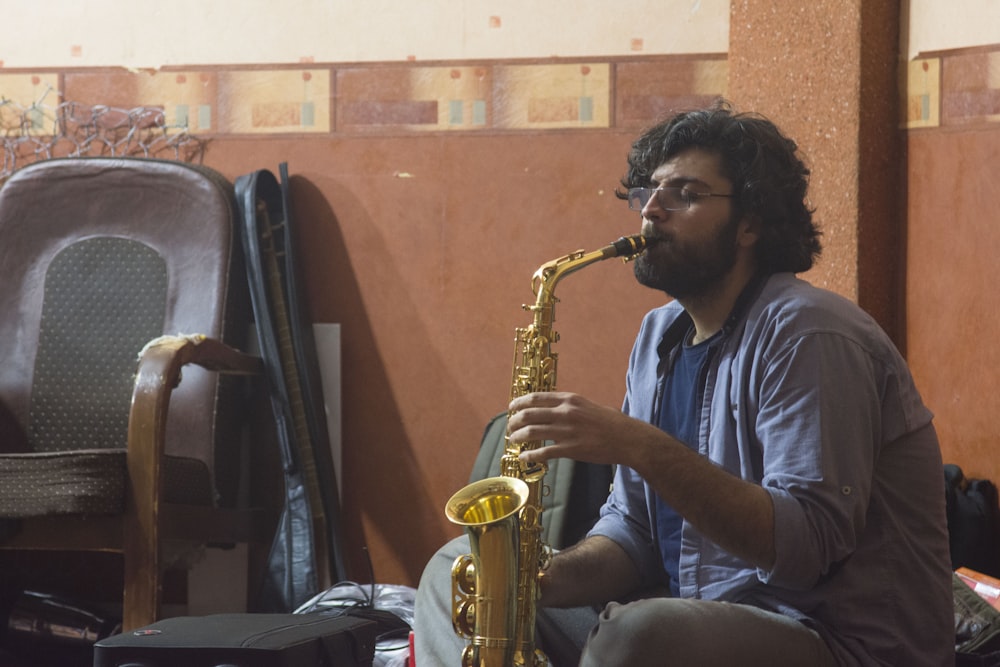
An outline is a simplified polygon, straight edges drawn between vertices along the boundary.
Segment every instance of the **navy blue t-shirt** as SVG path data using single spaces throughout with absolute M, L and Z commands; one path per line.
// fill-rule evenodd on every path
M 710 349 L 718 337 L 714 336 L 696 345 L 683 344 L 667 378 L 660 406 L 658 427 L 690 447 L 697 443 L 700 407 L 699 378 Z M 664 567 L 670 578 L 670 587 L 674 597 L 679 595 L 678 571 L 681 542 L 682 519 L 671 506 L 656 496 L 656 512 L 659 541 Z

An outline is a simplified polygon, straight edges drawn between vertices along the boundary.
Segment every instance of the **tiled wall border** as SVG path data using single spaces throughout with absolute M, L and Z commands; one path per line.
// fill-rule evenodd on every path
M 728 68 L 725 54 L 596 60 L 557 60 L 541 62 L 405 63 L 250 67 L 174 68 L 152 71 L 112 69 L 49 71 L 0 70 L 0 96 L 11 111 L 17 107 L 37 113 L 38 131 L 43 132 L 56 121 L 51 110 L 62 100 L 121 108 L 150 107 L 162 109 L 169 127 L 182 127 L 201 136 L 238 135 L 356 135 L 394 133 L 536 131 L 640 126 L 672 109 L 704 104 L 726 92 Z M 9 134 L 13 122 L 0 105 L 0 122 Z
M 701 105 L 726 92 L 728 65 L 725 53 L 579 60 L 345 64 L 314 64 L 271 66 L 166 68 L 155 71 L 106 68 L 31 71 L 0 69 L 0 128 L 7 137 L 16 132 L 48 133 L 57 120 L 52 111 L 62 100 L 123 108 L 148 107 L 163 109 L 167 127 L 181 127 L 200 136 L 336 135 L 340 136 L 440 132 L 496 132 L 599 128 L 638 128 L 672 109 Z M 900 76 L 901 128 L 914 129 L 1000 123 L 1000 44 L 990 46 L 922 54 L 902 66 Z M 31 127 L 26 130 L 16 111 L 24 112 Z
M 1000 122 L 1000 45 L 989 46 L 920 55 L 908 63 L 901 77 L 903 103 L 901 107 L 903 115 L 902 124 L 906 129 L 979 125 L 991 125 Z

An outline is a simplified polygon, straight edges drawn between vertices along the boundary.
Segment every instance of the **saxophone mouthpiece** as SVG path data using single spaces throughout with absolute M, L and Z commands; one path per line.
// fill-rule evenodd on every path
M 639 234 L 640 235 L 624 236 L 606 247 L 606 257 L 620 257 L 626 262 L 630 261 L 636 257 L 652 244 L 651 240 Z

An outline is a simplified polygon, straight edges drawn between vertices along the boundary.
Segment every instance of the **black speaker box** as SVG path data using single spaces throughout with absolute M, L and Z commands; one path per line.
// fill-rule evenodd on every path
M 94 667 L 280 667 L 371 667 L 375 650 L 377 623 L 371 620 L 351 616 L 320 613 L 302 614 L 250 614 L 239 613 L 166 619 L 142 628 L 109 637 L 94 644 Z

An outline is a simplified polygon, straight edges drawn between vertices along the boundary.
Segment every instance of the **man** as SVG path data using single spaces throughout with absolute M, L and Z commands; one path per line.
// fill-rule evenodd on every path
M 642 233 L 654 243 L 634 264 L 637 280 L 674 298 L 645 317 L 631 355 L 623 410 L 601 407 L 572 392 L 536 393 L 514 399 L 508 427 L 512 442 L 549 441 L 553 444 L 521 454 L 526 463 L 559 457 L 618 466 L 614 486 L 597 522 L 584 541 L 558 554 L 541 578 L 542 606 L 563 607 L 608 602 L 584 648 L 581 665 L 817 666 L 884 665 L 911 667 L 953 665 L 954 632 L 941 457 L 931 419 L 897 350 L 871 318 L 849 301 L 796 279 L 819 255 L 818 233 L 805 200 L 809 172 L 797 155 L 797 147 L 768 120 L 719 106 L 677 115 L 648 131 L 634 143 L 621 196 L 643 215 Z M 660 586 L 671 594 L 648 597 L 641 592 Z

